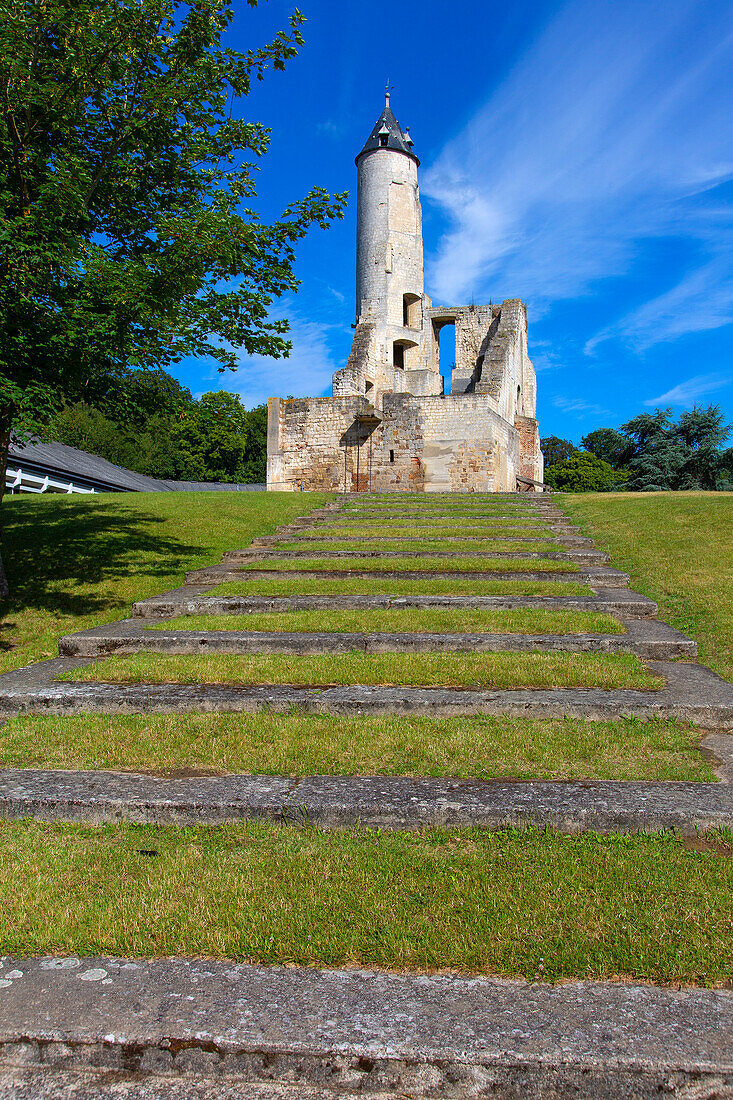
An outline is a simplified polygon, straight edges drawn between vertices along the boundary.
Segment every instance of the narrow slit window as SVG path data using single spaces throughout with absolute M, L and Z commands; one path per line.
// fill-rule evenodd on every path
M 389 459 L 390 463 L 394 463 L 395 459 L 395 453 L 393 449 L 390 449 L 389 454 Z

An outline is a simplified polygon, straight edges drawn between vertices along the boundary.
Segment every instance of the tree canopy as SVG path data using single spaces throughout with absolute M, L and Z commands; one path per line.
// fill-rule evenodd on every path
M 9 431 L 40 431 L 64 402 L 99 401 L 132 371 L 164 369 L 187 355 L 213 358 L 223 369 L 236 367 L 239 350 L 279 357 L 288 352 L 287 321 L 269 319 L 272 300 L 298 286 L 293 273 L 294 245 L 314 223 L 324 228 L 343 211 L 345 195 L 331 196 L 320 186 L 289 204 L 274 224 L 262 224 L 254 208 L 256 162 L 267 150 L 270 134 L 262 124 L 237 117 L 238 105 L 269 67 L 280 70 L 302 45 L 303 16 L 295 9 L 288 27 L 267 44 L 240 53 L 221 42 L 234 14 L 230 0 L 0 0 L 0 388 L 0 493 L 3 489 Z
M 116 416 L 113 410 L 104 411 L 85 402 L 74 402 L 63 407 L 49 424 L 46 433 L 49 439 L 90 452 L 116 464 L 158 479 L 213 482 L 265 483 L 266 478 L 267 408 L 264 404 L 247 411 L 238 396 L 224 391 L 208 393 L 195 400 L 184 390 L 187 399 L 167 409 L 162 406 L 145 419 L 132 418 L 124 414 L 125 402 Z
M 577 451 L 572 441 L 559 438 L 555 436 L 550 436 L 541 439 L 540 444 L 545 460 L 545 467 L 548 467 L 556 463 L 569 458 Z
M 605 492 L 613 488 L 616 479 L 614 471 L 609 463 L 589 452 L 576 451 L 572 456 L 560 460 L 545 471 L 545 482 L 555 489 L 576 492 Z
M 581 439 L 582 450 L 576 449 L 570 442 L 551 437 L 541 441 L 546 460 L 545 481 L 552 486 L 570 491 L 603 491 L 613 488 L 636 491 L 699 490 L 733 489 L 733 448 L 723 449 L 723 445 L 730 436 L 733 425 L 727 424 L 719 406 L 712 405 L 684 411 L 675 423 L 670 408 L 641 413 L 617 429 L 601 427 Z M 588 458 L 603 462 L 605 473 L 596 465 L 596 475 L 591 476 Z

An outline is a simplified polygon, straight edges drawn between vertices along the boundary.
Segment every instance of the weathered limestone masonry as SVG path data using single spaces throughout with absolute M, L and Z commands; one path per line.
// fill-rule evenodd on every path
M 358 158 L 356 321 L 352 350 L 346 366 L 334 373 L 332 398 L 269 400 L 267 488 L 275 490 L 382 491 L 388 490 L 485 492 L 540 488 L 544 471 L 536 417 L 536 377 L 527 349 L 526 306 L 517 298 L 498 304 L 436 308 L 424 292 L 422 223 L 417 174 L 418 162 L 408 130 L 403 131 L 390 109 L 388 92 L 385 107 Z M 449 393 L 445 395 L 440 367 L 440 333 L 447 325 L 454 325 L 456 352 Z

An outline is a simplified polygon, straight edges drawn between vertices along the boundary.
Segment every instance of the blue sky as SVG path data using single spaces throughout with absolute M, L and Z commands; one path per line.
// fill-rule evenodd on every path
M 243 357 L 238 374 L 218 375 L 210 362 L 184 362 L 174 373 L 196 393 L 224 387 L 240 394 L 249 407 L 273 395 L 313 396 L 330 392 L 330 376 L 347 359 L 354 316 L 355 158 L 381 109 L 386 79 L 393 85 L 392 106 L 402 126 L 410 125 L 420 163 L 427 291 L 438 305 L 524 298 L 530 317 L 530 352 L 538 372 L 538 416 L 541 434 L 575 439 L 601 425 L 617 425 L 646 408 L 718 403 L 733 421 L 733 0 L 572 0 L 557 4 L 536 0 L 460 0 L 449 7 L 431 0 L 362 4 L 303 0 L 306 46 L 284 73 L 271 73 L 242 106 L 242 113 L 272 127 L 272 146 L 258 173 L 258 207 L 266 220 L 316 184 L 351 194 L 346 218 L 325 233 L 316 228 L 299 247 L 297 269 L 302 289 L 277 307 L 291 321 L 293 350 L 289 361 Z M 254 10 L 236 0 L 237 16 L 229 38 L 239 49 L 258 44 L 285 24 L 291 5 L 273 0 Z

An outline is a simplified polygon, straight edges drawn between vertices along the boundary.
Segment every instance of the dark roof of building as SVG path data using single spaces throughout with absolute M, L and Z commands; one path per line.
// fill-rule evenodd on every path
M 359 159 L 364 153 L 384 148 L 401 152 L 413 159 L 416 164 L 420 163 L 412 150 L 412 140 L 409 135 L 409 131 L 403 131 L 390 107 L 390 96 L 387 92 L 385 106 L 365 144 L 356 159 L 357 163 Z M 386 137 L 386 141 L 381 140 Z
M 9 450 L 9 462 L 50 474 L 63 474 L 92 486 L 100 491 L 194 491 L 198 490 L 237 491 L 245 487 L 230 483 L 206 483 L 155 479 L 118 466 L 100 457 L 60 443 L 29 442 L 22 445 L 18 439 L 12 439 Z

